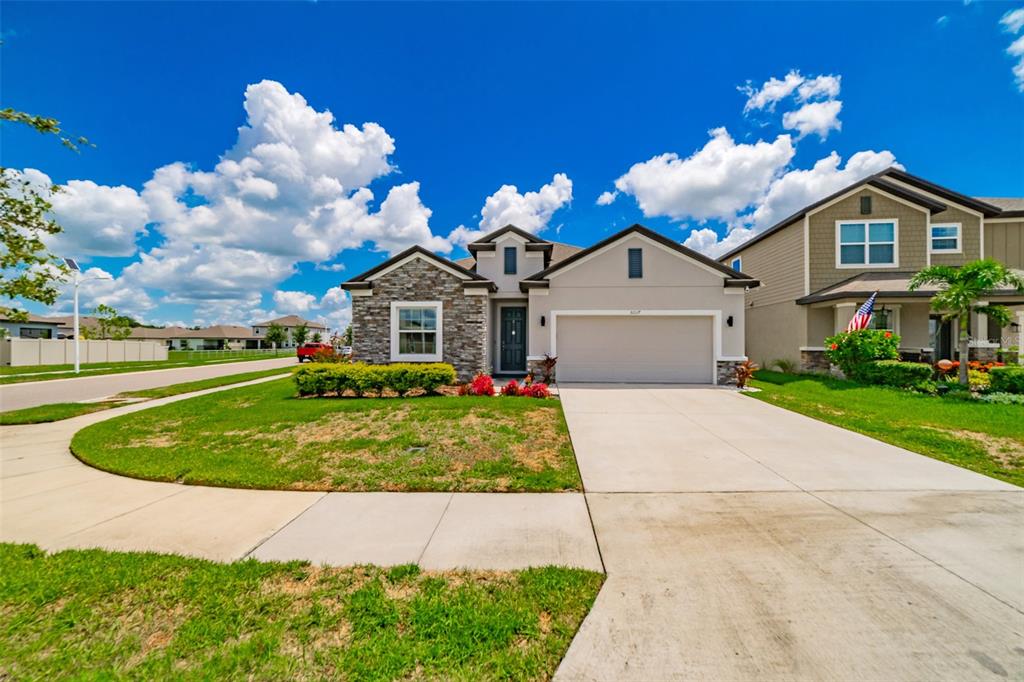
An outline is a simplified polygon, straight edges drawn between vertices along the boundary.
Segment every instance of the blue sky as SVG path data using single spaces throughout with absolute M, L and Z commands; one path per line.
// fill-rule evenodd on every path
M 268 314 L 294 312 L 342 325 L 349 304 L 336 285 L 413 242 L 458 257 L 473 234 L 510 218 L 547 238 L 587 245 L 636 221 L 712 254 L 768 226 L 789 211 L 889 162 L 968 194 L 1024 197 L 1024 86 L 1012 71 L 1021 58 L 1024 15 L 1020 3 L 493 4 L 4 3 L 2 15 L 2 105 L 59 118 L 69 131 L 88 136 L 97 146 L 76 155 L 29 131 L 5 126 L 0 133 L 3 166 L 37 171 L 70 189 L 54 207 L 68 232 L 54 245 L 116 278 L 90 284 L 86 305 L 105 302 L 152 322 L 246 322 Z M 247 120 L 246 103 L 264 118 Z M 604 192 L 615 193 L 609 204 L 596 203 Z

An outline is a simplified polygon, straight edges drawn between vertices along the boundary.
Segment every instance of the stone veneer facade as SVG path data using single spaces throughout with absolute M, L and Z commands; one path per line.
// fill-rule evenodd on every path
M 421 259 L 417 258 L 373 281 L 372 295 L 368 296 L 356 294 L 352 297 L 353 353 L 355 359 L 373 364 L 391 363 L 391 301 L 442 301 L 442 361 L 454 366 L 461 381 L 469 381 L 477 372 L 487 372 L 487 340 L 488 296 L 475 293 L 467 294 L 461 279 Z
M 724 360 L 719 360 L 716 362 L 717 384 L 725 386 L 734 386 L 737 384 L 736 375 L 736 369 L 744 363 L 742 361 Z

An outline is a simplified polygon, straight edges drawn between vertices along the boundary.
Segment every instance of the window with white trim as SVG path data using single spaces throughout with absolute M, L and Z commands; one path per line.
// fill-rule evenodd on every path
M 442 345 L 441 302 L 393 302 L 391 310 L 391 360 L 396 361 L 440 361 Z
M 731 260 L 730 266 L 733 270 L 740 271 L 742 270 L 742 262 L 741 257 L 737 257 Z
M 930 228 L 930 236 L 929 247 L 932 253 L 962 253 L 961 238 L 961 224 L 957 223 L 950 224 L 933 224 Z
M 897 266 L 897 220 L 879 220 L 877 221 L 836 221 L 837 237 L 837 268 L 861 267 Z

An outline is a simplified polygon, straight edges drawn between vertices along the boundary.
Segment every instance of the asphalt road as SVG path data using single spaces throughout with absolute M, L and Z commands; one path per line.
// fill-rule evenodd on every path
M 0 386 L 0 411 L 9 411 L 53 403 L 78 402 L 105 398 L 126 391 L 142 390 L 198 380 L 277 368 L 294 367 L 297 363 L 294 357 L 237 362 L 96 376 L 10 384 Z

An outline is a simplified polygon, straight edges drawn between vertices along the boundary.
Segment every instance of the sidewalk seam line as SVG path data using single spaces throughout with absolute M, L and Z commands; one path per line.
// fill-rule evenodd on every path
M 607 576 L 608 574 L 592 513 L 589 503 L 588 492 L 576 452 L 575 446 L 572 439 L 572 430 L 569 426 L 569 420 L 566 413 L 564 399 L 559 390 L 559 398 L 562 408 L 563 418 L 566 424 L 566 428 L 572 451 L 574 461 L 581 484 L 581 490 L 591 530 L 602 571 Z
M 449 493 L 449 497 L 436 523 L 417 558 L 415 563 L 418 567 L 420 565 L 425 554 L 437 531 L 448 511 L 451 501 L 454 499 L 455 493 Z
M 182 490 L 173 492 L 169 494 L 158 498 L 146 503 L 92 524 L 83 528 L 61 536 L 58 539 L 68 538 L 85 532 L 104 524 L 148 507 L 188 491 Z
M 252 553 L 260 547 L 278 534 L 282 532 L 307 513 L 314 507 L 327 498 L 330 493 L 329 490 L 321 493 L 319 497 L 313 501 L 306 507 L 278 529 L 260 540 L 251 548 L 246 552 L 241 555 L 240 559 L 251 558 Z

